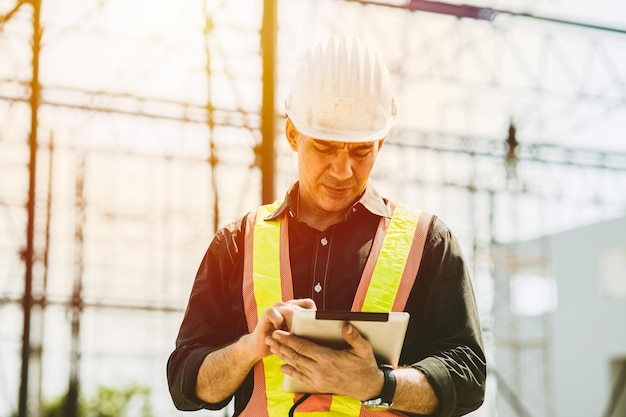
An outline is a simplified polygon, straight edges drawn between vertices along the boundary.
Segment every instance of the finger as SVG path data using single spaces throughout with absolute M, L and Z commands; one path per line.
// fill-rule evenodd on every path
M 297 379 L 311 386 L 314 386 L 314 381 L 310 376 L 303 372 L 298 371 L 297 369 L 287 364 L 280 366 L 280 369 L 284 374 Z
M 283 346 L 287 347 L 297 355 L 315 359 L 316 351 L 321 348 L 323 348 L 313 342 L 301 337 L 292 334 L 282 330 L 277 330 L 272 333 L 272 337 Z
M 289 335 L 286 331 L 280 330 L 275 330 L 271 335 L 266 338 L 266 343 L 270 348 L 272 352 L 279 357 L 284 360 L 289 359 L 290 355 L 293 356 L 294 350 L 287 344 L 289 341 Z
M 267 309 L 266 312 L 266 316 L 269 322 L 273 325 L 274 329 L 280 329 L 284 327 L 285 322 L 285 318 L 281 311 L 279 307 L 274 306 Z
M 275 305 L 284 318 L 285 322 L 282 328 L 285 329 L 290 329 L 294 312 L 295 310 L 302 309 L 315 310 L 316 308 L 315 302 L 311 299 L 295 299 L 286 301 L 285 303 L 278 303 Z
M 311 346 L 313 343 L 305 339 L 290 334 L 282 330 L 277 330 L 272 333 L 272 343 L 268 343 L 270 347 L 276 350 L 276 354 L 290 364 L 296 364 L 299 362 L 310 361 L 314 352 Z
M 315 361 L 308 357 L 301 354 L 290 346 L 284 343 L 279 342 L 275 337 L 266 337 L 266 343 L 269 347 L 270 351 L 279 358 L 283 360 L 287 366 L 291 368 L 296 372 L 301 373 L 310 377 L 311 370 L 315 365 Z M 281 331 L 277 331 L 273 334 L 280 333 L 285 333 Z
M 316 310 L 316 305 L 314 301 L 310 298 L 304 298 L 302 299 L 297 299 L 291 300 L 286 303 L 294 305 L 306 309 L 311 309 Z
M 360 333 L 355 327 L 348 322 L 346 322 L 342 329 L 342 335 L 344 339 L 351 347 L 355 355 L 362 358 L 365 358 L 371 355 L 373 355 L 373 351 L 371 345 Z

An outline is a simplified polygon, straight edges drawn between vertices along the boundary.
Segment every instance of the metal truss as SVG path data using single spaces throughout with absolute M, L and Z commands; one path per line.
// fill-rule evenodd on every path
M 442 168 L 434 177 L 418 170 L 410 174 L 390 170 L 379 175 L 397 187 L 414 189 L 417 184 L 492 199 L 498 195 L 530 196 L 538 202 L 553 198 L 577 204 L 582 200 L 590 204 L 626 207 L 626 194 L 614 191 L 626 189 L 626 156 L 618 127 L 626 118 L 626 38 L 620 29 L 568 24 L 562 21 L 470 7 L 462 8 L 451 6 L 445 14 L 425 7 L 445 4 L 412 0 L 404 10 L 362 1 L 319 2 L 314 0 L 300 2 L 317 13 L 315 21 L 328 21 L 332 32 L 359 27 L 355 31 L 382 49 L 400 91 L 417 108 L 430 108 L 429 118 L 410 113 L 394 131 L 385 145 L 411 159 L 425 154 L 437 163 L 451 156 L 476 169 L 473 174 L 462 177 Z M 258 68 L 247 72 L 226 41 L 236 31 L 248 40 L 260 38 L 260 27 L 223 23 L 229 1 L 203 2 L 200 42 L 206 55 L 201 72 L 220 80 L 220 95 L 210 82 L 205 103 L 150 97 L 134 91 L 133 86 L 156 71 L 148 62 L 131 69 L 127 92 L 85 89 L 71 86 L 44 84 L 36 107 L 74 110 L 86 115 L 126 116 L 207 126 L 211 150 L 209 163 L 216 167 L 223 163 L 215 151 L 232 146 L 215 128 L 232 127 L 248 134 L 254 143 L 248 151 L 257 156 L 252 168 L 257 171 L 262 168 L 262 102 L 256 107 L 244 102 L 244 92 L 252 86 L 261 92 L 261 50 L 245 50 L 256 58 L 244 63 Z M 146 310 L 180 314 L 180 309 L 168 305 L 105 303 L 82 299 L 78 290 L 70 300 L 50 299 L 47 303 L 72 307 L 76 324 L 81 308 Z M 0 102 L 29 104 L 30 77 L 21 73 L 0 81 Z M 74 27 L 56 29 L 48 40 L 53 44 L 93 23 L 110 2 L 95 1 Z M 493 237 L 493 226 L 484 221 L 471 229 L 475 259 Z M 40 3 L 20 0 L 0 20 L 0 38 L 22 6 Z M 554 171 L 585 178 L 584 192 L 572 191 Z M 78 282 L 84 260 L 80 258 L 84 235 L 77 224 L 75 275 Z M 281 26 L 278 41 L 297 43 L 298 36 Z M 164 40 L 143 39 L 137 49 L 138 55 L 146 45 L 163 46 Z M 446 97 L 429 96 L 432 87 L 443 87 L 450 92 Z M 212 176 L 215 203 L 223 180 Z M 29 300 L 35 307 L 46 307 L 46 300 L 37 295 Z M 44 257 L 41 244 L 35 247 L 34 263 Z M 176 57 L 176 45 L 166 45 L 167 58 Z M 507 139 L 507 129 L 514 125 L 518 129 L 513 141 Z M 528 176 L 530 170 L 543 173 L 542 182 Z M 24 386 L 21 401 L 20 417 L 26 413 Z M 4 296 L 0 304 L 26 301 Z M 223 103 L 217 98 L 226 91 L 231 103 Z M 397 23 L 394 32 L 388 28 L 390 17 Z M 605 180 L 611 182 L 609 187 L 596 186 Z M 478 210 L 470 204 L 458 210 Z M 221 221 L 215 208 L 214 223 Z M 224 29 L 224 36 L 210 36 Z M 600 140 L 597 126 L 604 126 Z M 257 191 L 257 186 L 240 192 Z M 141 15 L 135 3 L 134 14 Z M 279 70 L 286 64 L 279 59 Z
M 436 87 L 451 90 L 451 94 L 442 99 L 434 96 L 423 99 L 442 114 L 449 110 L 451 100 L 465 104 L 458 117 L 464 120 L 510 117 L 516 123 L 520 140 L 568 145 L 582 133 L 613 120 L 614 125 L 626 117 L 626 34 L 619 30 L 602 30 L 585 25 L 566 25 L 548 20 L 536 21 L 529 16 L 500 13 L 485 20 L 476 20 L 448 14 L 436 14 L 434 7 L 428 12 L 410 10 L 413 4 L 431 4 L 436 2 L 410 1 L 397 8 L 372 4 L 366 1 L 350 1 L 339 4 L 327 13 L 329 17 L 351 13 L 357 14 L 365 37 L 384 51 L 400 90 L 411 91 L 414 95 L 427 94 Z M 614 130 L 598 143 L 577 143 L 581 147 L 620 147 L 618 131 Z M 468 123 L 464 128 L 463 134 L 479 133 L 479 128 Z M 388 30 L 386 26 L 391 17 L 398 23 L 394 31 Z M 335 18 L 334 30 L 339 31 L 347 23 Z M 428 132 L 417 120 L 411 120 L 412 127 Z

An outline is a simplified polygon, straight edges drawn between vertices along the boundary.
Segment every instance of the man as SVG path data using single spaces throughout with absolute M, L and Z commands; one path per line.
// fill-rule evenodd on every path
M 286 136 L 292 150 L 298 154 L 298 180 L 287 193 L 284 201 L 264 206 L 218 231 L 206 253 L 198 271 L 177 340 L 167 368 L 170 391 L 176 407 L 182 410 L 221 409 L 234 397 L 235 415 L 261 417 L 296 415 L 359 416 L 421 415 L 458 416 L 480 407 L 484 397 L 486 366 L 479 323 L 469 275 L 459 245 L 449 229 L 434 216 L 413 213 L 380 196 L 367 181 L 397 112 L 389 87 L 389 74 L 376 55 L 358 40 L 332 38 L 308 53 L 285 103 L 287 111 Z M 395 369 L 377 363 L 370 344 L 349 323 L 343 326 L 343 336 L 351 348 L 336 351 L 288 333 L 293 311 L 300 308 L 326 310 L 406 311 L 411 315 L 399 365 Z M 283 392 L 280 385 L 283 373 L 308 384 L 323 394 L 303 395 Z

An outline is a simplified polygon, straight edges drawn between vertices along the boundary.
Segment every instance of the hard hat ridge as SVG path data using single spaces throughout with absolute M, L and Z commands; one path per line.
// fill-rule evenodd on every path
M 351 142 L 360 142 L 371 141 L 383 138 L 388 134 L 396 114 L 395 103 L 391 94 L 389 75 L 379 56 L 357 39 L 331 37 L 326 43 L 320 43 L 306 55 L 303 65 L 297 70 L 292 90 L 288 93 L 285 103 L 287 114 L 299 132 L 308 136 L 322 139 Z

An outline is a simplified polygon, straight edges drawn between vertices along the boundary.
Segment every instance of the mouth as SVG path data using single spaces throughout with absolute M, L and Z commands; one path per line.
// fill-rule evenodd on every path
M 334 197 L 344 197 L 348 195 L 351 189 L 347 187 L 340 188 L 327 185 L 323 185 L 328 193 L 329 194 Z

